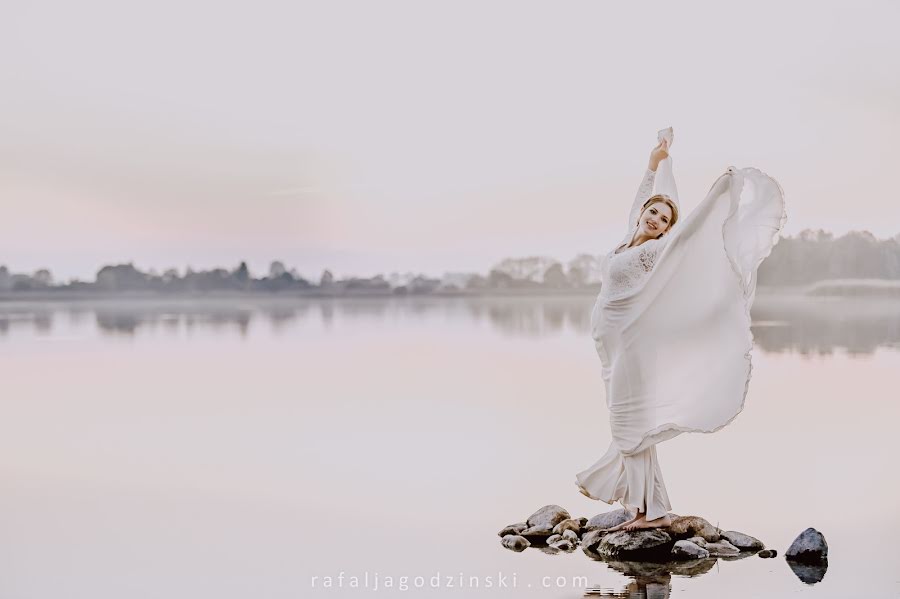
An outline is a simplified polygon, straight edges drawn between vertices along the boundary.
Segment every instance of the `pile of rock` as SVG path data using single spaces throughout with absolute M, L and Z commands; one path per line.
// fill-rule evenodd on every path
M 549 553 L 570 552 L 580 546 L 583 552 L 593 559 L 626 561 L 659 562 L 702 560 L 709 558 L 735 558 L 755 554 L 765 558 L 776 557 L 777 551 L 766 548 L 760 540 L 741 532 L 719 529 L 700 516 L 679 516 L 671 513 L 671 526 L 643 530 L 606 532 L 606 530 L 631 519 L 633 514 L 621 509 L 599 514 L 590 519 L 573 517 L 563 508 L 557 505 L 547 505 L 538 510 L 525 521 L 506 526 L 499 532 L 503 546 L 514 551 L 522 551 L 532 546 Z M 799 563 L 803 575 L 793 566 L 795 573 L 805 582 L 817 582 L 816 576 L 825 574 L 820 566 L 824 563 L 827 568 L 827 545 L 822 534 L 811 527 L 798 536 L 786 553 L 786 559 Z M 810 566 L 820 568 L 811 571 Z

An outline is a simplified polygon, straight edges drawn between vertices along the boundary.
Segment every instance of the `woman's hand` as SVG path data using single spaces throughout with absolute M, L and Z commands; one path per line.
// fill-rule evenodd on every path
M 649 165 L 650 170 L 656 171 L 660 162 L 668 157 L 668 141 L 664 139 L 651 151 Z

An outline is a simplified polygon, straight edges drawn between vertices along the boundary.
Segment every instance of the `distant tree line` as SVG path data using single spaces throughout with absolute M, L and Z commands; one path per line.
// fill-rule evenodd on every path
M 418 295 L 439 292 L 485 292 L 493 290 L 598 290 L 600 286 L 600 257 L 583 253 L 564 265 L 548 257 L 509 258 L 496 265 L 485 275 L 474 273 L 448 273 L 439 278 L 410 273 L 336 279 L 328 269 L 323 272 L 318 282 L 309 281 L 279 261 L 272 262 L 266 276 L 253 277 L 244 261 L 232 270 L 221 268 L 197 272 L 189 268 L 182 274 L 173 268 L 161 273 L 140 271 L 131 263 L 105 266 L 98 271 L 95 282 L 74 281 L 56 284 L 50 271 L 44 268 L 31 274 L 13 274 L 4 266 L 0 266 L 0 293 L 54 291 L 114 292 L 141 292 L 171 294 L 185 294 L 227 292 L 293 292 L 324 295 L 362 294 Z M 854 231 L 838 237 L 822 230 L 805 230 L 795 236 L 782 237 L 759 269 L 759 284 L 772 286 L 801 285 L 832 279 L 873 279 L 900 280 L 900 235 L 879 241 L 868 231 Z
M 179 293 L 226 291 L 255 291 L 270 292 L 308 289 L 315 286 L 294 271 L 288 271 L 280 261 L 271 263 L 268 276 L 257 278 L 252 277 L 244 261 L 232 270 L 217 268 L 206 271 L 195 271 L 188 267 L 182 276 L 176 269 L 168 269 L 160 275 L 154 272 L 142 272 L 131 263 L 105 266 L 98 271 L 94 282 L 74 281 L 54 286 L 52 276 L 46 269 L 38 271 L 33 275 L 11 274 L 5 266 L 0 266 L 0 291 L 22 291 L 61 290 L 112 292 L 140 292 Z
M 762 285 L 796 285 L 831 279 L 877 279 L 900 280 L 900 235 L 880 241 L 869 231 L 853 231 L 839 237 L 822 230 L 804 230 L 794 237 L 785 237 L 779 240 L 771 254 L 760 266 L 758 281 Z

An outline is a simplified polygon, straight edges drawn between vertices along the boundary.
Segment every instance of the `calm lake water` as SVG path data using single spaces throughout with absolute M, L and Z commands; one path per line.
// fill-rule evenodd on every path
M 658 447 L 674 513 L 701 515 L 720 527 L 749 533 L 780 552 L 776 559 L 712 560 L 706 573 L 691 578 L 658 571 L 633 577 L 581 553 L 549 555 L 533 548 L 517 554 L 501 547 L 497 531 L 547 504 L 560 504 L 578 518 L 615 508 L 579 495 L 573 475 L 603 455 L 610 438 L 600 366 L 588 329 L 593 297 L 357 300 L 266 300 L 0 304 L 0 485 L 0 595 L 4 598 L 282 598 L 412 596 L 581 598 L 584 581 L 610 597 L 900 597 L 900 483 L 897 476 L 900 363 L 900 302 L 809 299 L 760 295 L 754 310 L 754 369 L 746 409 L 732 425 L 712 435 L 683 435 Z M 810 525 L 823 532 L 831 549 L 824 580 L 811 586 L 798 579 L 782 556 L 794 537 Z

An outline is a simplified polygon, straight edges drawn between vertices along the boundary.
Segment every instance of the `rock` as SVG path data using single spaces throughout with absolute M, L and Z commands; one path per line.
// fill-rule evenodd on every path
M 765 549 L 761 551 L 757 554 L 757 555 L 762 558 L 773 558 L 777 556 L 777 551 L 772 549 Z
M 673 519 L 671 525 L 664 529 L 674 538 L 680 540 L 696 536 L 700 536 L 708 542 L 715 542 L 719 541 L 721 537 L 716 528 L 703 518 L 696 516 L 682 516 Z
M 623 509 L 618 509 L 596 515 L 586 522 L 583 528 L 588 531 L 603 529 L 607 529 L 632 519 L 634 514 Z
M 733 545 L 742 551 L 750 551 L 761 550 L 765 548 L 765 545 L 757 539 L 751 536 L 735 531 L 726 531 L 720 534 L 725 539 Z
M 704 559 L 709 557 L 710 555 L 709 551 L 690 541 L 686 540 L 680 540 L 674 543 L 672 551 L 672 555 L 679 559 Z
M 618 531 L 604 535 L 597 549 L 597 553 L 603 558 L 608 559 L 650 561 L 665 561 L 670 558 L 670 554 L 674 543 L 670 536 L 660 528 L 631 531 Z
M 547 525 L 539 525 L 530 527 L 519 533 L 522 536 L 533 539 L 540 539 L 548 537 L 552 535 L 552 527 Z
M 568 552 L 575 550 L 575 545 L 571 541 L 567 539 L 562 539 L 551 545 L 551 546 L 561 551 Z
M 807 528 L 796 538 L 788 549 L 785 555 L 786 559 L 799 562 L 813 564 L 822 562 L 827 560 L 828 547 L 824 537 L 820 532 L 813 528 Z
M 561 534 L 554 534 L 546 538 L 546 544 L 551 545 L 560 540 L 563 538 Z
M 560 506 L 551 504 L 541 508 L 530 516 L 527 520 L 527 525 L 532 528 L 537 527 L 541 529 L 547 528 L 548 532 L 548 536 L 556 525 L 565 520 L 570 519 L 569 513 Z
M 740 550 L 729 542 L 724 539 L 714 543 L 707 543 L 706 548 L 710 556 L 723 556 L 734 555 L 740 553 Z
M 703 537 L 695 536 L 697 537 L 692 537 L 688 539 L 687 540 L 699 546 L 699 547 L 704 548 L 707 546 L 707 542 Z
M 519 523 L 511 524 L 502 529 L 498 534 L 499 536 L 503 537 L 509 535 L 519 535 L 520 533 L 528 528 L 528 524 L 524 522 Z
M 581 517 L 577 519 L 579 523 L 579 528 L 584 528 L 589 520 L 585 517 Z
M 574 530 L 566 529 L 562 534 L 563 538 L 567 539 L 571 541 L 576 544 L 578 543 L 579 539 L 578 535 Z
M 600 559 L 600 555 L 597 551 L 598 547 L 604 536 L 607 536 L 599 530 L 595 530 L 585 533 L 581 540 L 581 546 L 584 553 L 593 559 Z
M 828 567 L 828 561 L 826 559 L 817 563 L 805 563 L 792 560 L 787 560 L 788 565 L 794 574 L 803 582 L 810 585 L 815 584 L 823 580 Z
M 554 526 L 552 532 L 556 534 L 562 534 L 566 530 L 572 530 L 577 534 L 581 529 L 581 525 L 579 520 L 570 518 L 560 522 Z
M 502 544 L 504 547 L 513 551 L 520 552 L 529 547 L 531 543 L 525 538 L 518 535 L 505 535 L 502 540 Z

